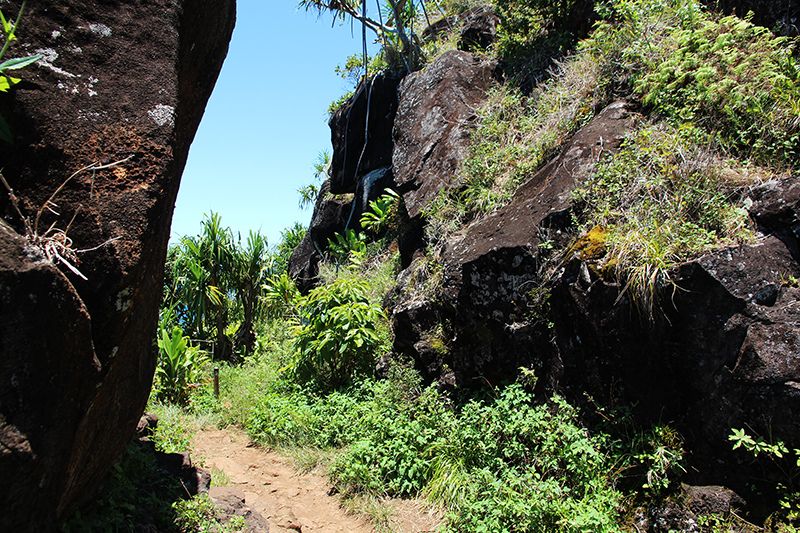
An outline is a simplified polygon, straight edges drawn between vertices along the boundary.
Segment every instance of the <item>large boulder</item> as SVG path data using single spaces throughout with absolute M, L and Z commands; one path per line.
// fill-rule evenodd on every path
M 578 401 L 586 391 L 601 405 L 635 401 L 640 422 L 673 422 L 679 429 L 694 452 L 694 462 L 702 464 L 700 482 L 713 481 L 739 490 L 744 484 L 743 476 L 753 474 L 744 467 L 732 468 L 734 458 L 727 438 L 733 428 L 744 428 L 792 443 L 800 443 L 796 420 L 800 413 L 800 338 L 797 327 L 800 311 L 796 306 L 800 292 L 794 281 L 800 274 L 800 266 L 789 247 L 775 236 L 766 236 L 756 244 L 720 250 L 682 265 L 670 273 L 674 289 L 662 295 L 654 320 L 633 304 L 620 284 L 594 277 L 588 282 L 578 274 L 565 273 L 552 294 L 554 337 L 557 349 L 541 358 L 541 375 L 552 388 L 556 384 L 571 398 Z
M 444 269 L 441 298 L 444 317 L 452 329 L 452 359 L 449 363 L 459 380 L 467 384 L 478 376 L 497 381 L 514 374 L 518 367 L 528 364 L 543 350 L 548 350 L 547 332 L 542 330 L 542 324 L 529 320 L 530 311 L 537 303 L 531 301 L 530 291 L 539 285 L 540 245 L 547 236 L 555 241 L 568 239 L 572 191 L 595 167 L 601 148 L 605 156 L 613 154 L 618 148 L 625 134 L 631 131 L 636 119 L 627 102 L 619 101 L 610 105 L 574 135 L 557 157 L 528 180 L 518 189 L 509 205 L 468 227 L 462 237 L 449 242 L 444 253 Z
M 234 0 L 155 0 L 148 2 L 119 2 L 42 0 L 27 4 L 10 56 L 38 52 L 45 57 L 20 73 L 25 82 L 14 91 L 0 95 L 0 113 L 10 124 L 16 144 L 0 144 L 2 171 L 17 200 L 0 194 L 0 314 L 0 465 L 1 531 L 50 531 L 92 495 L 134 431 L 149 394 L 157 357 L 153 346 L 172 211 L 191 142 L 224 59 L 235 20 Z M 92 164 L 100 166 L 125 160 L 113 168 L 85 171 L 67 180 L 76 171 Z M 4 3 L 4 14 L 15 16 L 14 8 Z
M 486 99 L 486 92 L 493 82 L 494 63 L 465 51 L 448 51 L 423 70 L 406 77 L 400 85 L 399 107 L 394 121 L 392 162 L 395 182 L 404 199 L 409 216 L 413 218 L 418 216 L 438 194 L 440 189 L 450 187 L 460 164 L 466 158 L 471 126 L 477 116 L 475 111 Z

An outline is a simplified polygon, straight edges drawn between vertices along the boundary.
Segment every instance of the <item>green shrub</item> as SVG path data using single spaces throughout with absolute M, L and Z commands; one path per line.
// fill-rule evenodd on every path
M 388 224 L 391 218 L 397 214 L 402 197 L 393 190 L 387 188 L 381 196 L 376 200 L 368 202 L 370 210 L 364 213 L 360 220 L 361 225 L 366 229 L 370 230 L 374 234 L 379 234 Z
M 761 163 L 778 163 L 793 164 L 800 152 L 800 72 L 793 56 L 793 44 L 785 37 L 776 37 L 764 28 L 733 16 L 715 20 L 710 15 L 698 16 L 695 23 L 673 28 L 668 37 L 659 43 L 657 63 L 650 65 L 651 71 L 637 81 L 636 88 L 644 102 L 678 123 L 690 123 L 702 129 L 716 139 L 722 147 Z
M 378 350 L 381 346 L 381 339 L 378 333 L 378 322 L 387 320 L 381 308 L 369 302 L 367 297 L 368 285 L 365 280 L 355 278 L 341 280 L 313 289 L 298 305 L 304 323 L 296 329 L 295 347 L 297 354 L 292 369 L 294 376 L 302 382 L 313 381 L 323 389 L 330 390 L 345 385 L 356 375 L 367 375 L 371 374 Z
M 794 58 L 793 42 L 783 37 L 776 37 L 764 28 L 733 16 L 721 18 L 709 12 L 696 0 L 669 2 L 661 0 L 611 0 L 601 11 L 605 18 L 579 47 L 579 51 L 602 57 L 609 66 L 604 75 L 612 84 L 634 89 L 644 103 L 677 125 L 682 124 L 695 128 L 723 149 L 761 164 L 792 165 L 800 148 L 800 74 Z
M 552 398 L 550 405 L 535 405 L 531 396 L 520 383 L 505 387 L 492 402 L 470 401 L 445 432 L 449 438 L 430 449 L 433 476 L 428 486 L 427 494 L 450 507 L 447 531 L 518 531 L 522 532 L 567 531 L 616 531 L 616 511 L 621 495 L 611 489 L 608 477 L 610 462 L 603 452 L 604 440 L 600 437 L 593 437 L 578 424 L 576 411 L 560 398 Z
M 157 343 L 159 348 L 160 358 L 156 373 L 157 378 L 156 397 L 161 401 L 165 401 L 169 403 L 184 404 L 188 402 L 190 385 L 195 384 L 201 379 L 203 368 L 207 362 L 207 355 L 196 347 L 188 346 L 189 338 L 183 335 L 183 330 L 175 325 L 170 333 L 166 328 L 160 328 Z
M 318 423 L 312 408 L 311 400 L 302 392 L 296 389 L 291 392 L 269 392 L 261 398 L 253 408 L 247 426 L 247 431 L 259 442 L 270 445 L 289 444 L 303 445 L 309 441 L 309 434 Z
M 430 388 L 413 399 L 397 400 L 391 392 L 398 384 L 389 380 L 375 383 L 372 389 L 372 398 L 363 404 L 370 408 L 362 411 L 357 425 L 358 433 L 352 435 L 351 444 L 335 460 L 330 469 L 331 477 L 346 491 L 366 492 L 370 494 L 413 495 L 421 491 L 429 479 L 429 462 L 425 449 L 436 443 L 442 443 L 447 436 L 443 433 L 442 419 L 448 416 L 442 406 L 444 399 Z
M 152 439 L 157 450 L 167 453 L 172 453 L 189 451 L 191 447 L 191 440 L 199 428 L 193 416 L 185 411 L 181 406 L 169 404 L 151 404 L 147 410 L 158 417 L 158 425 L 154 432 Z
M 718 247 L 748 241 L 753 238 L 749 216 L 740 203 L 740 189 L 760 175 L 756 171 L 743 167 L 734 160 L 721 158 L 696 145 L 691 138 L 692 129 L 676 129 L 665 124 L 645 126 L 630 135 L 617 156 L 598 165 L 597 171 L 573 194 L 584 206 L 580 220 L 585 228 L 602 227 L 606 230 L 608 254 L 605 259 L 606 272 L 615 271 L 617 276 L 626 283 L 635 304 L 650 315 L 658 307 L 659 290 L 671 286 L 668 270 L 678 263 L 698 256 Z
M 363 260 L 367 252 L 367 244 L 366 246 L 367 236 L 363 233 L 358 233 L 352 229 L 348 229 L 343 233 L 337 233 L 333 236 L 335 240 L 328 239 L 328 251 L 335 261 L 341 263 L 349 260 L 351 262 L 355 264 L 360 264 Z

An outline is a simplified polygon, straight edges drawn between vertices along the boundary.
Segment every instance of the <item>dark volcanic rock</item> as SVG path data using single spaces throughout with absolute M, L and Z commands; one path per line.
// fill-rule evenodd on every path
M 224 525 L 229 523 L 233 517 L 239 517 L 245 520 L 245 527 L 242 531 L 245 533 L 269 533 L 269 522 L 258 512 L 246 506 L 245 494 L 240 489 L 225 487 L 212 487 L 209 492 L 209 496 L 217 509 L 217 516 Z
M 635 116 L 624 101 L 609 106 L 576 134 L 560 155 L 521 186 L 508 206 L 469 227 L 463 237 L 448 244 L 444 257 L 443 299 L 445 311 L 453 328 L 455 360 L 449 362 L 458 376 L 468 380 L 477 375 L 493 379 L 514 374 L 517 368 L 530 361 L 537 351 L 548 348 L 542 345 L 544 332 L 527 322 L 527 294 L 538 280 L 539 248 L 543 232 L 549 232 L 555 237 L 568 225 L 572 191 L 578 183 L 594 169 L 601 149 L 607 154 L 615 152 L 624 135 L 633 127 Z
M 381 167 L 389 167 L 392 163 L 392 128 L 398 104 L 397 89 L 405 74 L 398 71 L 381 72 L 364 84 L 359 85 L 353 98 L 335 112 L 329 121 L 333 150 L 331 165 L 331 182 L 330 191 L 334 194 L 351 193 L 355 192 L 359 179 L 366 174 Z
M 78 256 L 83 280 L 60 263 L 52 264 L 24 238 L 25 226 L 5 193 L 0 196 L 0 213 L 6 222 L 0 230 L 0 400 L 0 501 L 4 502 L 0 531 L 51 531 L 92 492 L 132 435 L 147 401 L 157 358 L 152 343 L 161 296 L 163 268 L 173 206 L 189 147 L 224 58 L 234 23 L 235 7 L 233 0 L 154 0 L 148 3 L 44 0 L 29 3 L 10 55 L 39 51 L 45 58 L 20 72 L 27 84 L 10 93 L 0 93 L 0 113 L 8 120 L 17 143 L 0 145 L 3 173 L 19 199 L 21 210 L 33 225 L 40 209 L 39 237 L 52 225 L 66 231 L 74 250 L 88 250 Z M 104 164 L 124 159 L 125 163 L 115 168 L 81 174 L 66 182 L 72 173 L 92 163 Z M 53 210 L 41 209 L 61 184 Z M 4 4 L 4 14 L 15 16 L 15 7 Z
M 414 218 L 435 198 L 441 188 L 450 186 L 460 163 L 465 158 L 469 137 L 469 126 L 476 117 L 475 111 L 486 98 L 486 91 L 492 83 L 492 72 L 495 65 L 467 52 L 451 51 L 444 54 L 422 71 L 407 76 L 399 88 L 400 98 L 393 134 L 395 144 L 392 159 L 395 181 L 404 199 L 409 216 Z
M 305 294 L 316 285 L 319 268 L 319 263 L 322 259 L 322 254 L 328 245 L 328 239 L 332 239 L 336 233 L 343 231 L 349 215 L 352 203 L 330 196 L 330 181 L 326 181 L 320 189 L 315 206 L 309 228 L 301 242 L 293 251 L 289 259 L 287 268 L 290 276 L 295 282 L 300 291 Z
M 377 199 L 387 187 L 393 186 L 392 173 L 390 168 L 379 168 L 365 175 L 359 181 L 353 200 L 349 201 L 331 196 L 330 192 L 331 180 L 326 181 L 320 190 L 308 231 L 289 259 L 288 268 L 289 274 L 303 293 L 307 293 L 318 282 L 319 265 L 322 255 L 328 247 L 328 239 L 333 240 L 336 233 L 341 233 L 347 229 L 361 230 L 360 219 L 363 213 L 369 209 L 369 202 Z
M 782 241 L 772 235 L 758 244 L 721 250 L 676 268 L 671 275 L 676 288 L 662 296 L 654 321 L 633 305 L 619 285 L 596 279 L 588 287 L 577 279 L 565 275 L 551 297 L 557 351 L 543 363 L 541 376 L 552 387 L 557 383 L 572 399 L 579 399 L 585 390 L 604 406 L 621 401 L 638 402 L 637 412 L 643 421 L 673 421 L 681 430 L 690 448 L 695 451 L 694 461 L 700 465 L 707 456 L 716 460 L 702 465 L 700 479 L 741 489 L 748 472 L 744 465 L 733 469 L 730 462 L 718 463 L 717 458 L 735 462 L 727 438 L 732 428 L 749 427 L 760 435 L 772 434 L 788 442 L 800 442 L 796 421 L 800 411 L 800 347 L 798 298 L 800 290 L 782 283 L 781 279 L 799 276 L 800 267 Z
M 497 30 L 500 23 L 500 19 L 496 12 L 494 6 L 489 5 L 487 6 L 480 6 L 471 10 L 466 14 L 458 43 L 459 50 L 470 51 L 483 50 L 494 44 L 497 39 Z

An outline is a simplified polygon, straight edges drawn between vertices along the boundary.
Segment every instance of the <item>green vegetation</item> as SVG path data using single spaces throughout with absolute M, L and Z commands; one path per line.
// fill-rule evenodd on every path
M 411 363 L 394 361 L 383 379 L 373 375 L 377 359 L 391 349 L 393 338 L 381 302 L 394 285 L 399 265 L 393 244 L 407 218 L 401 198 L 389 192 L 373 202 L 360 221 L 364 231 L 348 230 L 330 240 L 320 271 L 321 285 L 303 297 L 286 273 L 286 261 L 305 233 L 300 225 L 287 230 L 275 250 L 254 233 L 243 247 L 212 213 L 201 233 L 172 248 L 158 345 L 162 354 L 152 406 L 163 420 L 155 438 L 159 448 L 172 451 L 187 447 L 193 427 L 199 422 L 244 427 L 256 441 L 295 457 L 300 468 L 324 471 L 342 496 L 386 522 L 386 508 L 373 505 L 382 496 L 423 497 L 447 513 L 443 531 L 590 532 L 630 530 L 630 510 L 672 498 L 686 469 L 682 437 L 671 424 L 637 425 L 630 408 L 596 409 L 602 421 L 591 426 L 578 410 L 558 395 L 544 400 L 533 395 L 534 374 L 526 369 L 517 382 L 449 395 L 423 383 Z M 742 201 L 744 188 L 787 171 L 797 158 L 800 109 L 793 43 L 739 18 L 714 15 L 694 0 L 613 0 L 595 3 L 596 26 L 590 34 L 572 22 L 587 3 L 496 0 L 502 23 L 499 44 L 487 51 L 510 65 L 510 83 L 493 88 L 478 116 L 469 151 L 452 189 L 442 192 L 426 214 L 429 263 L 419 264 L 410 288 L 431 298 L 442 278 L 439 254 L 446 240 L 469 223 L 507 204 L 518 187 L 546 164 L 578 129 L 619 96 L 638 101 L 642 115 L 614 158 L 600 147 L 595 170 L 574 192 L 573 243 L 564 250 L 543 238 L 540 257 L 556 264 L 571 254 L 591 255 L 594 275 L 618 280 L 640 312 L 655 318 L 666 290 L 675 289 L 669 274 L 671 267 L 721 246 L 751 241 L 755 235 Z M 413 41 L 421 3 L 390 1 L 387 20 L 367 19 L 361 3 L 304 1 L 299 5 L 363 22 L 385 42 L 381 58 L 351 57 L 340 72 L 358 82 L 360 72 L 423 61 L 422 52 L 437 53 L 452 43 L 452 36 L 423 46 Z M 768 482 L 781 493 L 781 522 L 773 530 L 792 531 L 799 513 L 796 483 L 800 452 L 771 439 L 759 439 L 736 429 L 730 439 L 760 461 L 774 463 L 786 476 Z M 548 324 L 551 293 L 546 274 L 542 285 L 528 288 L 528 321 Z M 210 516 L 204 500 L 179 504 L 185 531 Z M 201 351 L 214 341 L 214 361 L 220 365 L 220 397 L 214 397 Z M 704 531 L 728 531 L 731 519 L 703 518 Z M 441 325 L 428 339 L 438 352 L 450 349 Z M 474 1 L 443 1 L 446 14 L 464 12 Z M 300 190 L 302 205 L 313 203 L 322 188 L 313 185 Z M 330 158 L 323 155 L 315 167 L 318 179 L 327 176 Z M 223 357 L 225 343 L 232 344 L 239 357 Z
M 332 481 L 344 494 L 413 495 L 423 492 L 449 510 L 449 531 L 528 531 L 615 531 L 616 509 L 621 497 L 613 488 L 607 475 L 612 464 L 604 449 L 604 439 L 580 428 L 575 410 L 557 397 L 550 404 L 536 405 L 531 394 L 518 384 L 497 392 L 497 398 L 473 400 L 457 408 L 433 388 L 423 388 L 415 371 L 406 365 L 395 365 L 386 380 L 365 379 L 346 389 L 321 396 L 300 387 L 277 386 L 256 405 L 247 429 L 260 441 L 272 445 L 298 446 L 337 450 L 327 467 Z
M 26 0 L 24 0 L 21 5 L 16 18 L 12 21 L 7 20 L 0 10 L 0 22 L 2 26 L 3 45 L 0 51 L 0 86 L 0 92 L 6 92 L 13 86 L 19 83 L 22 79 L 11 77 L 6 71 L 20 69 L 37 61 L 43 57 L 40 53 L 24 57 L 2 60 L 11 43 L 17 39 L 16 35 L 16 31 L 26 5 Z M 9 143 L 13 143 L 13 137 L 9 125 L 1 115 L 0 118 L 0 139 Z
M 741 448 L 751 454 L 753 460 L 765 459 L 769 463 L 764 470 L 769 484 L 775 488 L 781 509 L 769 518 L 777 527 L 778 531 L 795 532 L 795 527 L 800 527 L 800 464 L 800 450 L 795 448 L 790 450 L 783 441 L 773 438 L 771 433 L 766 440 L 763 436 L 752 436 L 744 429 L 733 429 L 728 438 L 733 444 L 733 450 Z
M 159 329 L 160 337 L 157 341 L 161 358 L 161 362 L 157 369 L 157 375 L 158 385 L 157 396 L 159 400 L 171 403 L 183 404 L 187 402 L 188 388 L 189 384 L 198 382 L 205 360 L 205 355 L 195 346 L 188 346 L 189 338 L 183 335 L 183 331 L 179 326 L 174 326 L 171 333 L 165 328 Z
M 662 123 L 654 126 L 646 125 L 627 138 L 618 156 L 598 164 L 598 170 L 574 194 L 583 207 L 584 215 L 579 217 L 583 228 L 602 227 L 606 229 L 605 244 L 608 250 L 601 268 L 610 276 L 613 272 L 626 283 L 635 305 L 652 316 L 654 309 L 659 309 L 659 294 L 671 284 L 668 272 L 671 267 L 722 245 L 731 245 L 752 240 L 754 236 L 748 214 L 739 201 L 741 187 L 754 180 L 752 169 L 741 168 L 737 161 L 721 158 L 693 143 L 686 130 L 679 130 Z
M 300 382 L 314 382 L 324 390 L 336 389 L 348 383 L 353 378 L 370 374 L 374 365 L 374 355 L 381 347 L 389 349 L 379 334 L 379 323 L 387 320 L 381 308 L 367 300 L 367 282 L 356 278 L 340 280 L 311 290 L 308 296 L 300 298 L 295 306 L 300 310 L 301 325 L 297 326 L 295 346 L 297 354 L 291 371 Z

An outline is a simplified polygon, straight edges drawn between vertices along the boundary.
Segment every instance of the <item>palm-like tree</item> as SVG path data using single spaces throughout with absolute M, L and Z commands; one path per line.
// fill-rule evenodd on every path
M 329 12 L 333 14 L 335 18 L 343 21 L 350 18 L 361 23 L 375 33 L 383 42 L 385 47 L 389 39 L 396 36 L 401 45 L 401 53 L 410 55 L 411 45 L 407 32 L 407 27 L 414 23 L 410 20 L 409 13 L 413 13 L 413 9 L 409 10 L 408 0 L 385 0 L 389 8 L 389 15 L 384 22 L 380 16 L 380 2 L 378 2 L 379 21 L 367 15 L 366 0 L 299 0 L 299 6 L 308 10 L 315 10 L 320 13 Z M 410 8 L 414 4 L 412 0 Z
M 233 257 L 233 239 L 230 229 L 222 226 L 219 214 L 212 212 L 203 222 L 203 231 L 192 250 L 199 263 L 208 274 L 208 283 L 215 288 L 219 297 L 216 301 L 212 298 L 208 302 L 213 310 L 216 329 L 216 341 L 214 351 L 214 359 L 229 359 L 231 352 L 231 343 L 225 334 L 227 322 L 229 278 Z
M 273 273 L 275 263 L 273 255 L 270 253 L 267 238 L 258 232 L 250 231 L 245 248 L 237 247 L 234 252 L 233 259 L 231 263 L 231 287 L 242 306 L 243 320 L 236 333 L 234 343 L 234 348 L 245 347 L 245 357 L 250 355 L 254 348 L 256 337 L 253 325 L 263 307 L 263 301 L 261 297 L 265 280 Z

